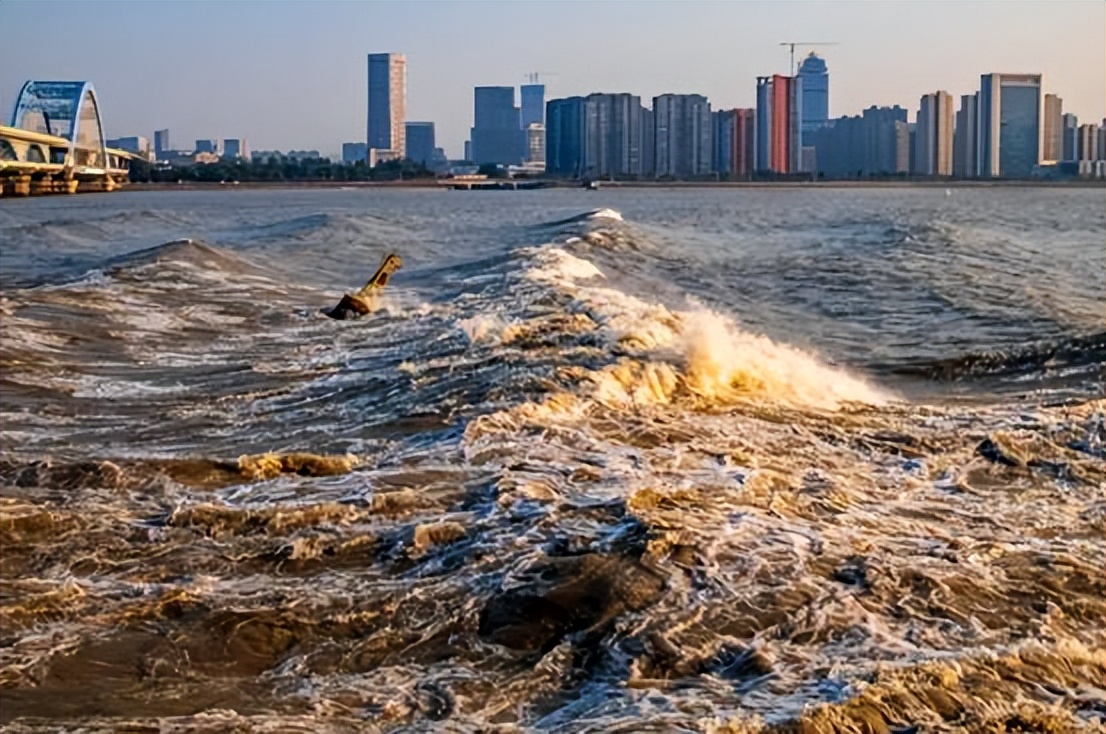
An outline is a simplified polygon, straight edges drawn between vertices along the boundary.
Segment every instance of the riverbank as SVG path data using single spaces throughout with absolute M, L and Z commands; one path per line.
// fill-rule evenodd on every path
M 949 180 L 844 180 L 822 181 L 627 181 L 599 182 L 602 190 L 625 188 L 642 189 L 794 189 L 864 189 L 945 188 L 949 189 L 972 188 L 1106 188 L 1106 181 L 1077 179 L 1064 181 L 1026 180 Z M 230 183 L 208 182 L 140 182 L 128 184 L 125 190 L 140 191 L 235 189 L 383 189 L 394 188 L 417 189 L 447 189 L 449 179 L 412 179 L 399 181 L 337 181 L 323 180 L 259 181 Z M 581 181 L 541 179 L 544 188 L 582 188 Z

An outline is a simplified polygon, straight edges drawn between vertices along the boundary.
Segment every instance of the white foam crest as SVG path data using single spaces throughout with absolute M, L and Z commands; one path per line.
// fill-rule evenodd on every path
M 545 248 L 537 251 L 535 258 L 535 266 L 526 271 L 525 277 L 534 281 L 558 285 L 570 285 L 576 281 L 605 276 L 594 264 L 585 259 L 577 257 L 559 248 Z
M 680 331 L 680 317 L 661 304 L 648 302 L 613 288 L 589 287 L 578 292 L 581 303 L 600 318 L 604 330 L 608 332 L 609 340 L 627 347 L 649 350 L 673 345 L 677 342 Z
M 815 356 L 791 346 L 779 344 L 764 336 L 743 331 L 726 316 L 705 309 L 682 314 L 674 354 L 658 355 L 663 361 L 640 361 L 627 359 L 591 374 L 590 379 L 595 385 L 594 399 L 607 406 L 624 408 L 669 404 L 681 397 L 712 405 L 723 405 L 746 401 L 765 401 L 821 410 L 835 410 L 849 403 L 881 405 L 890 402 L 890 397 L 844 370 L 826 365 Z
M 60 376 L 42 381 L 42 384 L 70 390 L 75 398 L 116 399 L 150 398 L 187 392 L 187 388 L 179 384 L 158 385 L 147 381 L 135 381 L 87 375 L 71 377 Z
M 457 325 L 466 335 L 472 343 L 499 343 L 506 326 L 503 320 L 496 316 L 475 315 L 475 316 L 459 320 Z
M 617 364 L 591 374 L 591 378 L 596 386 L 592 397 L 598 402 L 609 407 L 628 408 L 670 403 L 680 384 L 680 377 L 670 364 L 653 362 L 641 364 L 628 359 Z
M 616 210 L 608 208 L 602 208 L 588 213 L 587 218 L 590 219 L 608 219 L 618 221 L 624 221 L 621 213 Z
M 890 401 L 889 396 L 842 369 L 829 366 L 813 355 L 794 347 L 777 343 L 766 337 L 742 331 L 729 317 L 704 309 L 685 314 L 681 348 L 685 359 L 684 384 L 689 391 L 708 401 L 728 402 L 746 396 L 764 397 L 797 405 L 834 410 L 849 402 L 883 405 Z
M 539 251 L 537 258 L 544 263 L 540 278 L 571 292 L 592 317 L 597 319 L 611 344 L 642 351 L 675 350 L 675 354 L 656 355 L 666 364 L 650 363 L 633 370 L 614 365 L 596 374 L 597 400 L 609 405 L 636 405 L 671 402 L 677 389 L 705 402 L 724 404 L 746 399 L 768 400 L 809 408 L 835 410 L 848 403 L 884 405 L 891 397 L 841 368 L 829 366 L 814 355 L 797 348 L 742 330 L 732 318 L 704 308 L 674 313 L 659 303 L 649 302 L 612 288 L 576 284 L 574 280 L 599 272 L 591 263 L 554 247 Z

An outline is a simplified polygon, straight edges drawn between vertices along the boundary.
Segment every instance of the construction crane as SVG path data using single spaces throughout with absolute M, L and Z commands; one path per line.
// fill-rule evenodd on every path
M 789 46 L 790 50 L 790 62 L 791 76 L 795 76 L 795 62 L 794 64 L 795 48 L 798 46 L 822 46 L 839 45 L 835 42 L 782 42 L 778 45 L 785 46 Z

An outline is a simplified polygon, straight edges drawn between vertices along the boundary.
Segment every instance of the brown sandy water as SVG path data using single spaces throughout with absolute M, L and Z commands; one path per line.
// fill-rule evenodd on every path
M 1095 191 L 819 192 L 531 192 L 463 196 L 432 192 L 183 192 L 5 203 L 0 334 L 0 621 L 0 721 L 7 730 L 324 731 L 1100 731 L 1106 721 L 1106 458 L 1102 380 L 1103 213 Z M 387 249 L 405 257 L 377 313 L 356 322 L 335 322 L 318 313 L 365 278 Z

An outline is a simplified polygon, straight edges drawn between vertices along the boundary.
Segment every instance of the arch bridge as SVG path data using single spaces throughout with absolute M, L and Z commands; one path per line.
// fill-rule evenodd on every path
M 82 81 L 28 81 L 20 91 L 9 126 L 0 126 L 0 193 L 26 195 L 52 193 L 75 193 L 79 191 L 111 191 L 127 183 L 132 155 L 128 152 L 106 147 L 97 95 L 91 83 Z

